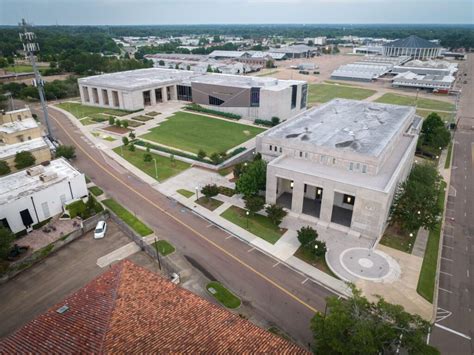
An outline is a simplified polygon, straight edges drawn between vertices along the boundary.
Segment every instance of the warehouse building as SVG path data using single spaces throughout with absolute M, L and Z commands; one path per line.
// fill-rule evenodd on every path
M 410 72 L 421 75 L 427 75 L 454 76 L 458 69 L 458 64 L 449 62 L 448 61 L 438 60 L 421 61 L 419 60 L 412 60 L 402 65 L 398 65 L 393 68 L 392 71 L 393 74 L 399 74 L 405 72 Z
M 5 176 L 0 178 L 0 225 L 10 229 L 14 233 L 32 230 L 33 226 L 63 212 L 67 203 L 87 196 L 88 192 L 84 175 L 71 166 L 65 159 L 59 158 L 44 165 L 40 165 Z
M 404 63 L 411 58 L 407 56 L 401 56 L 396 58 L 380 56 L 367 56 L 362 58 L 358 61 L 350 64 L 345 64 L 334 70 L 330 78 L 336 80 L 341 80 L 364 81 L 369 82 L 375 80 L 384 75 L 390 72 L 395 65 L 399 65 Z
M 450 90 L 455 82 L 455 77 L 450 75 L 417 74 L 410 71 L 407 71 L 396 75 L 391 84 L 395 87 L 407 87 L 423 89 L 434 90 Z
M 361 235 L 375 241 L 382 235 L 386 226 L 390 208 L 398 184 L 406 179 L 411 168 L 422 119 L 416 115 L 413 107 L 383 104 L 350 100 L 336 99 L 322 106 L 308 111 L 257 136 L 256 149 L 269 163 L 267 169 L 266 204 L 278 203 L 303 219 L 322 226 L 342 230 L 357 236 Z
M 150 68 L 88 77 L 78 80 L 82 103 L 86 105 L 117 108 L 133 111 L 143 109 L 148 106 L 154 106 L 170 100 L 178 100 L 191 102 L 220 111 L 235 113 L 250 119 L 262 119 L 269 120 L 274 116 L 278 117 L 283 120 L 294 116 L 305 110 L 307 105 L 307 85 L 305 81 L 287 80 L 281 80 L 268 77 L 257 77 L 221 74 L 200 74 L 190 71 L 154 68 Z
M 383 45 L 383 56 L 410 56 L 411 58 L 425 60 L 440 57 L 442 48 L 439 44 L 421 38 L 413 35 L 406 38 L 397 40 L 387 43 Z

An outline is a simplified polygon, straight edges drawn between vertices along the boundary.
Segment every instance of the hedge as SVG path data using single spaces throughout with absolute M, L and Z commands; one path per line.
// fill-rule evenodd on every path
M 240 115 L 216 110 L 205 108 L 197 104 L 189 104 L 184 107 L 188 110 L 206 113 L 214 115 L 221 116 L 226 118 L 238 120 L 242 118 L 242 116 Z
M 256 119 L 255 118 L 254 123 L 257 124 L 269 127 L 273 127 L 273 123 L 271 121 L 267 120 L 260 119 Z

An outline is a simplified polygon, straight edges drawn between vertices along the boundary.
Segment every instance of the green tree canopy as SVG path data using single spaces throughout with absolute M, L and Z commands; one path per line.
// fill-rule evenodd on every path
M 318 234 L 316 230 L 309 226 L 305 226 L 307 227 L 302 227 L 299 231 L 298 229 L 297 235 L 298 239 L 302 246 L 306 246 L 314 243 L 318 236 Z
M 448 145 L 451 137 L 449 131 L 445 127 L 445 125 L 441 118 L 438 114 L 433 112 L 427 116 L 423 123 L 421 131 L 420 140 L 420 144 L 429 146 L 435 149 L 444 148 Z
M 74 146 L 60 145 L 56 150 L 56 157 L 63 157 L 66 159 L 72 159 L 76 157 L 75 151 L 75 147 Z
M 236 184 L 237 191 L 241 193 L 247 197 L 255 195 L 261 190 L 264 190 L 266 187 L 266 162 L 261 159 L 256 159 L 244 167 Z
M 11 171 L 10 167 L 9 166 L 6 161 L 0 160 L 0 176 L 2 176 L 10 173 Z
M 0 259 L 6 259 L 6 258 L 12 247 L 12 244 L 15 239 L 15 235 L 8 229 L 2 226 L 0 226 Z
M 16 169 L 23 169 L 31 166 L 35 164 L 36 160 L 36 159 L 32 154 L 31 152 L 27 151 L 19 151 L 21 152 L 17 152 L 14 160 Z

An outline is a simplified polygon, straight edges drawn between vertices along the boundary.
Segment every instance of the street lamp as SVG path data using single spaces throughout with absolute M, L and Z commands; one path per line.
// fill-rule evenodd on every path
M 198 201 L 199 197 L 199 187 L 197 186 L 195 188 L 196 194 L 196 198 Z
M 410 233 L 409 236 L 412 237 L 413 237 L 413 233 Z
M 155 169 L 155 179 L 158 180 L 157 165 L 156 158 L 153 158 Z
M 249 211 L 246 211 L 246 220 L 247 224 L 246 222 L 247 226 L 247 229 L 249 229 Z

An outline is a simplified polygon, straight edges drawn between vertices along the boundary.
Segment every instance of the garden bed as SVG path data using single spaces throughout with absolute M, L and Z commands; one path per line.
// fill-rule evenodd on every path
M 113 126 L 109 126 L 102 129 L 118 134 L 126 134 L 130 132 L 130 129 L 121 127 Z
M 220 283 L 216 281 L 212 281 L 205 286 L 207 290 L 216 300 L 224 306 L 228 308 L 233 309 L 238 308 L 241 304 L 241 300 L 236 296 L 228 290 Z
M 145 123 L 138 122 L 131 120 L 121 120 L 122 124 L 124 123 L 122 122 L 127 122 L 129 127 L 135 128 L 138 127 L 142 126 Z
M 159 240 L 155 242 L 154 241 L 154 246 L 162 256 L 166 256 L 173 253 L 175 250 L 175 249 L 168 241 L 164 240 Z
M 195 193 L 191 191 L 184 189 L 181 189 L 177 190 L 178 193 L 187 198 L 189 198 L 194 195 L 195 195 Z
M 307 249 L 300 246 L 295 253 L 294 256 L 318 269 L 331 276 L 335 278 L 338 278 L 331 270 L 327 264 L 325 258 L 326 257 L 322 257 L 318 258 L 313 255 L 312 252 Z
M 219 189 L 219 193 L 226 196 L 231 197 L 234 195 L 235 195 L 236 191 L 234 189 L 223 186 L 219 186 L 218 189 Z
M 223 202 L 215 199 L 213 198 L 208 198 L 204 196 L 196 200 L 195 202 L 201 206 L 206 208 L 209 210 L 213 211 L 223 204 Z
M 120 219 L 133 229 L 138 234 L 143 237 L 152 234 L 153 230 L 136 217 L 134 215 L 113 199 L 107 199 L 102 201 L 104 205 L 117 215 Z
M 411 253 L 416 239 L 416 232 L 413 233 L 413 237 L 410 237 L 408 233 L 402 231 L 398 226 L 394 225 L 389 225 L 386 230 L 380 241 L 380 244 L 408 253 Z
M 153 119 L 153 117 L 148 116 L 144 115 L 140 115 L 138 116 L 132 117 L 132 119 L 137 121 L 144 122 L 148 121 Z

